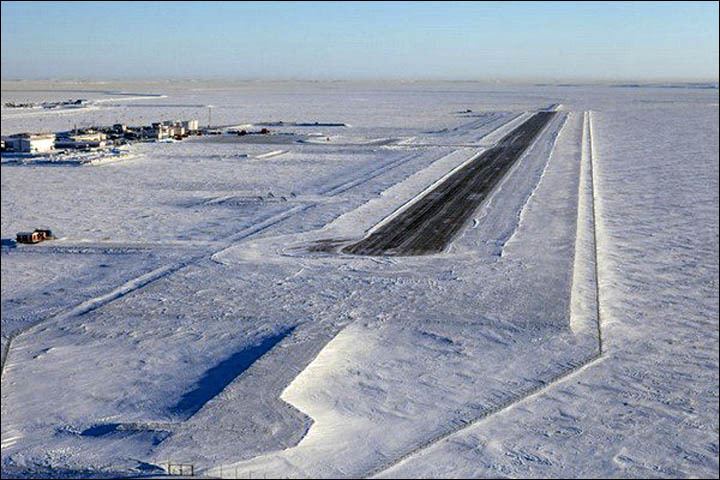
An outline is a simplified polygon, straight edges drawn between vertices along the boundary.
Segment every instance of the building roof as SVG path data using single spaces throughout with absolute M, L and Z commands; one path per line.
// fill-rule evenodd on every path
M 55 133 L 19 133 L 17 134 L 10 135 L 10 138 L 24 138 L 32 140 L 49 139 L 55 139 Z

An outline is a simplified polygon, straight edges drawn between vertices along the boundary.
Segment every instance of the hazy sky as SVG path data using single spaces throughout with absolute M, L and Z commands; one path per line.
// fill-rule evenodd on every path
M 587 79 L 688 80 L 718 80 L 718 3 L 399 3 L 208 3 L 2 2 L 1 22 L 2 78 L 67 78 L 82 79 L 155 78 L 303 78 L 316 79 L 391 78 L 561 80 Z

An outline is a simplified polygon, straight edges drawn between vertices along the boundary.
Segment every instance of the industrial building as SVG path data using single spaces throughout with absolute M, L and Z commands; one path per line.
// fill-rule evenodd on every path
M 45 153 L 50 152 L 54 149 L 55 138 L 55 134 L 40 134 L 22 133 L 13 135 L 3 138 L 4 148 L 11 151 L 26 153 Z
M 105 147 L 107 136 L 101 132 L 88 132 L 64 136 L 59 136 L 55 142 L 55 148 L 60 149 L 93 149 Z
M 199 121 L 197 120 L 188 120 L 190 121 L 185 121 L 181 122 L 181 125 L 186 131 L 191 132 L 195 132 L 200 129 L 199 128 Z

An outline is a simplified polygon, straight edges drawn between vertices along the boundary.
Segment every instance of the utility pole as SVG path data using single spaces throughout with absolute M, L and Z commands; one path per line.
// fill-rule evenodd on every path
M 211 110 L 212 112 L 213 105 L 208 105 L 208 129 L 212 128 L 211 127 Z

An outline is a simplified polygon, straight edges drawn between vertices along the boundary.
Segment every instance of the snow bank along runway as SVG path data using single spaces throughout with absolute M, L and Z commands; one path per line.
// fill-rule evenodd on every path
M 442 251 L 462 227 L 472 214 L 552 118 L 556 112 L 538 112 L 499 141 L 498 145 L 484 152 L 420 199 L 389 221 L 373 231 L 368 237 L 343 249 L 345 253 L 365 255 L 417 255 L 437 253 Z

